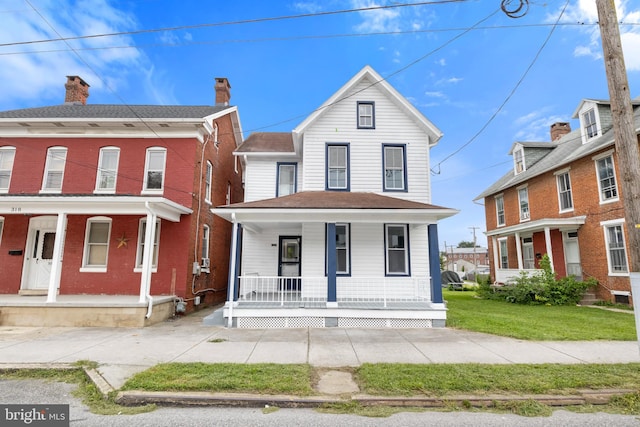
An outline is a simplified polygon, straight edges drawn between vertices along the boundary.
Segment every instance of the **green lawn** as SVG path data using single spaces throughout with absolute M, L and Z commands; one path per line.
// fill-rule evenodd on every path
M 616 340 L 633 341 L 637 339 L 633 312 L 623 313 L 589 307 L 567 306 L 522 305 L 496 301 L 477 299 L 473 291 L 465 292 L 443 290 L 444 298 L 447 302 L 447 327 L 456 328 L 528 340 Z

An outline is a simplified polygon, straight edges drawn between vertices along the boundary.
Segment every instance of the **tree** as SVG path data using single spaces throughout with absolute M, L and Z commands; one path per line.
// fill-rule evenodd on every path
M 470 248 L 479 247 L 475 245 L 473 241 L 461 241 L 458 245 L 457 247 L 460 248 Z

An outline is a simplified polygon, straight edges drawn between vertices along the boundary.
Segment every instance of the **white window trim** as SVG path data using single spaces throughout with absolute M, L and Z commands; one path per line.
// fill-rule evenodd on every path
M 562 172 L 558 172 L 554 173 L 556 180 L 558 200 L 559 213 L 563 213 L 570 212 L 574 211 L 573 192 L 573 187 L 571 183 L 571 178 L 569 170 L 565 170 Z M 571 207 L 563 209 L 562 204 L 561 191 L 559 177 L 567 175 L 569 183 L 569 192 L 571 203 Z
M 142 240 L 145 238 L 144 233 L 142 233 L 142 223 L 145 222 L 146 224 L 146 217 L 144 218 L 140 218 L 139 223 L 138 232 L 138 236 L 136 248 L 136 262 L 133 272 L 142 272 L 142 257 L 143 255 L 141 249 Z M 158 264 L 160 255 L 159 253 L 160 243 L 161 221 L 157 218 L 156 223 L 158 226 L 156 235 L 156 239 L 158 240 L 156 257 Z M 157 270 L 158 265 L 152 265 L 151 271 L 155 273 Z
M 502 227 L 506 225 L 506 214 L 504 202 L 504 196 L 503 194 L 499 194 L 495 196 L 494 197 L 496 205 L 496 221 L 497 227 Z M 503 218 L 504 220 L 501 224 L 500 221 L 498 211 L 498 204 L 497 200 L 499 199 L 503 200 L 502 201 L 502 206 Z
M 211 227 L 205 223 L 203 226 L 203 231 L 201 243 L 201 258 L 210 258 L 211 234 Z M 203 266 L 201 268 L 201 272 L 209 273 L 211 268 L 207 268 Z M 204 244 L 206 235 L 206 245 Z
M 4 228 L 4 226 L 5 218 L 3 216 L 0 216 L 0 243 L 1 245 Z
M 40 193 L 50 193 L 52 194 L 61 193 L 64 182 L 64 173 L 65 173 L 68 150 L 68 147 L 58 146 L 48 147 L 46 156 L 45 167 L 43 177 L 42 185 Z M 49 189 L 45 187 L 46 185 L 48 175 L 50 171 L 50 153 L 55 150 L 64 150 L 64 163 L 61 172 L 62 174 L 60 183 L 60 189 Z
M 110 146 L 108 147 L 101 147 L 100 151 L 96 176 L 96 180 L 94 193 L 107 194 L 112 194 L 116 192 L 120 153 L 120 147 Z M 103 189 L 99 188 L 100 181 L 102 168 L 101 168 L 103 157 L 104 152 L 116 152 L 117 156 L 115 168 L 114 173 L 114 185 L 113 189 Z
M 211 162 L 207 159 L 205 169 L 205 195 L 204 199 L 205 203 L 212 205 L 212 186 L 213 170 L 213 166 Z
M 578 114 L 580 122 L 581 135 L 583 144 L 588 142 L 602 135 L 602 129 L 601 125 L 598 105 L 594 103 L 585 103 L 583 107 Z M 594 112 L 596 127 L 596 135 L 589 137 L 586 131 L 586 124 L 584 120 L 584 115 L 591 110 L 595 111 Z
M 615 160 L 613 154 L 614 150 L 608 150 L 608 151 L 599 155 L 593 157 L 597 183 L 598 187 L 599 202 L 602 206 L 604 204 L 613 203 L 619 201 L 620 190 L 619 185 L 618 178 L 616 174 L 615 164 Z M 613 177 L 615 181 L 616 187 L 616 196 L 609 199 L 603 199 L 601 180 L 599 173 L 598 165 L 598 161 L 602 160 L 610 156 L 613 170 Z
M 528 186 L 524 185 L 517 188 L 518 196 L 518 202 L 519 214 L 520 222 L 525 222 L 530 221 L 531 217 L 531 204 L 529 198 L 528 190 Z M 527 215 L 529 215 L 525 218 L 523 218 L 522 203 L 521 194 L 521 190 L 526 190 L 527 196 L 527 211 L 528 209 Z
M 526 171 L 525 155 L 524 148 L 520 147 L 513 151 L 514 171 L 514 173 L 517 175 L 525 171 Z M 518 160 L 517 162 L 518 153 L 521 153 L 521 168 L 519 171 L 518 166 Z
M 9 171 L 9 179 L 6 188 L 0 188 L 0 193 L 4 194 L 9 192 L 9 189 L 11 185 L 11 179 L 13 175 L 13 169 L 15 162 L 16 147 L 12 146 L 4 146 L 0 147 L 0 153 L 4 151 L 12 151 L 13 153 L 12 167 Z
M 501 269 L 508 269 L 508 241 L 506 237 L 505 238 L 501 238 L 497 239 L 498 243 L 498 260 L 499 264 L 498 268 Z M 504 243 L 505 250 L 506 254 L 507 266 L 505 267 L 502 266 L 502 243 Z
M 607 258 L 608 276 L 624 277 L 628 277 L 630 268 L 629 259 L 628 248 L 626 240 L 625 231 L 624 224 L 625 226 L 625 221 L 624 217 L 623 218 L 611 220 L 599 222 L 603 230 L 603 234 L 605 245 L 605 249 Z M 607 232 L 608 227 L 620 226 L 622 229 L 622 241 L 625 252 L 626 263 L 628 272 L 613 272 L 611 269 L 611 259 L 609 243 Z
M 141 194 L 163 194 L 164 188 L 164 184 L 166 176 L 166 172 L 167 150 L 165 147 L 150 147 L 146 149 L 145 160 L 145 166 L 144 171 L 143 186 Z M 164 154 L 162 172 L 162 180 L 160 189 L 147 189 L 148 182 L 149 162 L 149 157 L 152 152 L 163 152 Z
M 99 216 L 86 219 L 85 235 L 83 251 L 82 267 L 78 270 L 81 272 L 106 273 L 108 264 L 108 257 L 110 244 L 112 225 L 112 219 L 108 217 Z M 104 266 L 95 266 L 87 265 L 89 250 L 89 236 L 90 226 L 94 223 L 109 223 L 109 229 L 107 239 L 107 252 Z

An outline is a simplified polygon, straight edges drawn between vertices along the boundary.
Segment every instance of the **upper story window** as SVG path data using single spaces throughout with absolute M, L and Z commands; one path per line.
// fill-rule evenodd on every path
M 205 186 L 205 195 L 204 193 L 205 202 L 210 203 L 211 203 L 211 199 L 212 179 L 213 169 L 212 165 L 210 161 L 206 162 Z
M 500 226 L 504 226 L 505 224 L 504 196 L 500 195 L 495 197 L 496 209 L 497 221 L 497 225 Z
M 520 221 L 530 220 L 529 204 L 528 197 L 528 187 L 523 187 L 518 190 L 519 201 L 520 211 Z
M 349 191 L 349 144 L 327 144 L 326 151 L 326 190 L 338 190 Z
M 8 193 L 11 177 L 15 154 L 15 147 L 0 147 L 0 193 Z
M 573 206 L 571 185 L 569 172 L 564 172 L 557 174 L 557 182 L 559 202 L 560 212 L 573 210 Z
M 593 108 L 582 114 L 582 119 L 584 131 L 587 140 L 598 135 L 598 127 L 596 117 L 596 112 L 595 108 Z
M 115 192 L 120 149 L 116 147 L 103 147 L 100 151 L 96 182 L 96 192 L 102 192 L 111 193 Z
M 277 180 L 276 197 L 284 196 L 288 195 L 293 194 L 297 191 L 297 184 L 296 180 L 297 170 L 297 163 L 277 163 Z
M 42 188 L 41 192 L 61 192 L 67 153 L 67 148 L 63 147 L 52 147 L 48 149 Z
M 375 106 L 374 102 L 368 102 L 361 101 L 357 102 L 358 124 L 358 129 L 371 129 L 375 128 Z
M 609 202 L 618 200 L 617 186 L 616 182 L 614 164 L 612 155 L 606 156 L 595 160 L 597 170 L 599 191 L 600 195 L 600 203 Z
M 515 173 L 518 174 L 526 170 L 524 159 L 524 150 L 521 148 L 514 152 L 514 163 Z
M 106 271 L 110 236 L 111 226 L 111 218 L 96 217 L 87 219 L 87 224 L 85 236 L 85 244 L 81 271 Z
M 142 267 L 144 252 L 146 233 L 147 220 L 145 218 L 141 218 L 139 226 L 138 241 L 136 259 L 136 268 L 140 269 Z M 157 268 L 158 263 L 158 259 L 160 232 L 160 222 L 158 219 L 155 224 L 155 233 L 153 245 L 152 258 L 152 268 Z
M 408 232 L 407 226 L 402 224 L 385 224 L 385 259 L 386 275 L 409 275 L 409 255 Z
M 626 249 L 623 227 L 624 220 L 614 220 L 601 223 L 603 227 L 605 235 L 605 240 L 607 251 L 607 257 L 609 269 L 609 274 L 613 275 L 620 274 L 627 274 L 628 272 Z
M 405 145 L 383 145 L 383 156 L 384 178 L 384 191 L 407 191 L 406 178 L 406 149 Z
M 161 147 L 152 147 L 147 149 L 146 158 L 143 192 L 160 193 L 162 192 L 163 188 L 165 173 L 166 153 L 166 149 Z

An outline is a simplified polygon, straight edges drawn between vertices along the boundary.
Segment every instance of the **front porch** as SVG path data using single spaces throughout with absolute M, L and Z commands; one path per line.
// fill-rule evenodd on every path
M 174 315 L 174 296 L 152 296 L 151 309 L 149 301 L 140 302 L 138 296 L 112 295 L 58 295 L 55 302 L 47 302 L 47 295 L 30 295 L 0 294 L 0 326 L 59 327 L 145 327 L 165 320 Z
M 239 289 L 237 299 L 233 302 L 228 302 L 224 310 L 224 317 L 229 325 L 241 328 L 326 327 L 379 327 L 410 328 L 441 327 L 445 325 L 446 315 L 445 303 L 434 303 L 431 298 L 431 290 L 430 278 L 410 278 L 336 277 L 336 301 L 328 301 L 328 277 L 295 277 L 250 275 L 238 277 Z

